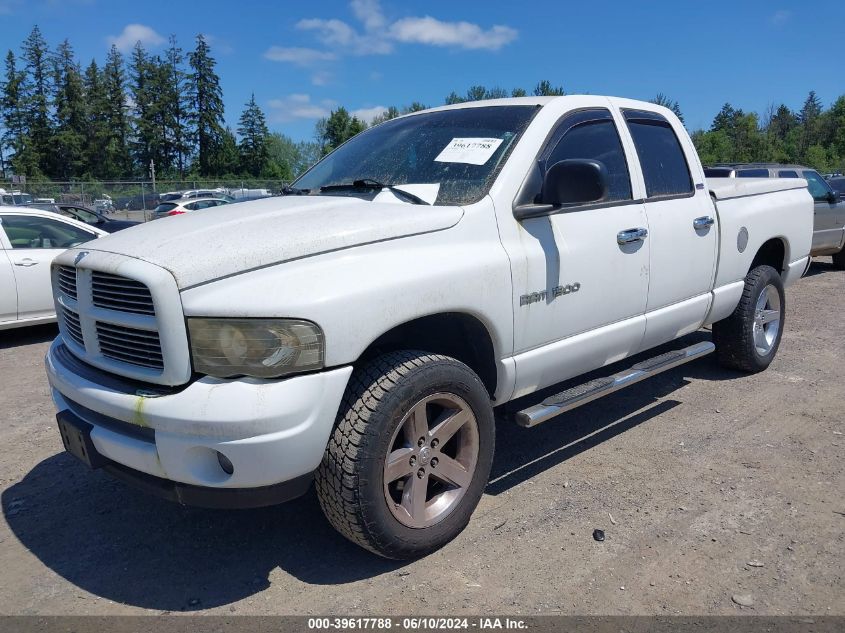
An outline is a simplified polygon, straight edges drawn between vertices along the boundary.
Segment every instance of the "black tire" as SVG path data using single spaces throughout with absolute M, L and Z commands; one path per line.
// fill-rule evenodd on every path
M 465 528 L 487 484 L 494 451 L 495 425 L 489 394 L 477 375 L 466 365 L 450 357 L 418 351 L 402 351 L 383 354 L 354 371 L 343 399 L 335 426 L 316 476 L 316 487 L 320 504 L 330 523 L 349 540 L 383 557 L 394 559 L 407 559 L 423 556 L 443 546 L 454 538 Z M 385 462 L 399 428 L 415 404 L 429 396 L 443 393 L 453 394 L 467 404 L 475 418 L 477 429 L 477 456 L 473 473 L 460 498 L 445 517 L 426 527 L 410 527 L 400 522 L 388 506 L 385 479 Z
M 713 324 L 712 333 L 718 359 L 723 366 L 751 373 L 763 371 L 769 366 L 776 354 L 781 340 L 785 318 L 785 297 L 782 279 L 775 269 L 767 265 L 761 265 L 752 269 L 746 277 L 743 294 L 734 312 L 727 318 Z M 758 300 L 768 287 L 774 287 L 779 300 L 779 326 L 768 353 L 761 353 L 754 341 L 755 321 Z
M 832 260 L 834 268 L 841 270 L 845 270 L 845 247 L 839 252 L 832 256 Z

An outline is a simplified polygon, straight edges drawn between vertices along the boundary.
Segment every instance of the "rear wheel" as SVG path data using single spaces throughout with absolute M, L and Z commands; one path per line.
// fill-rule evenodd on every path
M 487 482 L 492 461 L 494 441 L 494 420 L 488 393 L 478 377 L 466 365 L 452 358 L 415 351 L 404 351 L 382 355 L 354 372 L 338 418 L 315 481 L 322 509 L 332 525 L 348 539 L 380 555 L 397 559 L 418 557 L 439 548 L 459 534 L 467 524 Z
M 766 265 L 760 265 L 751 270 L 746 277 L 744 290 L 739 303 L 731 316 L 713 325 L 713 338 L 720 363 L 728 367 L 748 372 L 758 372 L 767 368 L 774 358 L 781 340 L 785 314 L 785 297 L 782 279 L 775 269 Z

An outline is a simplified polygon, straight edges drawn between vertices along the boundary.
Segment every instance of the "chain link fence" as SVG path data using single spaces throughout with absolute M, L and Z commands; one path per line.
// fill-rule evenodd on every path
M 32 181 L 25 184 L 15 184 L 8 180 L 0 180 L 0 189 L 4 189 L 3 204 L 25 204 L 31 202 L 60 202 L 81 204 L 119 217 L 140 216 L 147 217 L 145 211 L 152 210 L 157 206 L 162 195 L 174 192 L 204 192 L 224 194 L 239 199 L 249 199 L 269 195 L 278 195 L 289 182 L 281 180 L 241 179 L 186 179 L 180 180 L 132 181 L 73 181 L 67 182 L 45 181 Z

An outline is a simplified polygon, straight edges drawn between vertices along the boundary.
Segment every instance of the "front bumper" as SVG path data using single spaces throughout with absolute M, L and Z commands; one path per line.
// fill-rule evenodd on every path
M 144 389 L 128 381 L 123 381 L 80 362 L 66 350 L 60 336 L 52 345 L 46 357 L 46 369 L 54 401 L 60 413 L 66 411 L 91 425 L 90 437 L 97 451 L 123 473 L 148 475 L 169 484 L 226 490 L 261 488 L 310 477 L 322 458 L 352 367 L 347 367 L 279 380 L 240 379 L 226 380 L 204 377 L 180 389 Z M 218 451 L 232 463 L 232 474 L 225 472 L 218 461 Z

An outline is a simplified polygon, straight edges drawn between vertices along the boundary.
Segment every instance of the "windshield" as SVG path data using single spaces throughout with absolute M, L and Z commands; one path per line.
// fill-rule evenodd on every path
M 61 208 L 62 214 L 92 225 L 99 224 L 100 219 L 96 214 L 90 211 L 76 207 Z
M 319 195 L 321 187 L 348 185 L 363 180 L 392 185 L 439 185 L 435 204 L 464 205 L 476 202 L 486 194 L 514 145 L 538 110 L 535 105 L 517 106 L 487 106 L 423 113 L 388 121 L 359 134 L 323 159 L 293 183 L 293 188 Z M 378 190 L 351 190 L 341 192 L 332 190 L 330 195 L 374 195 Z

